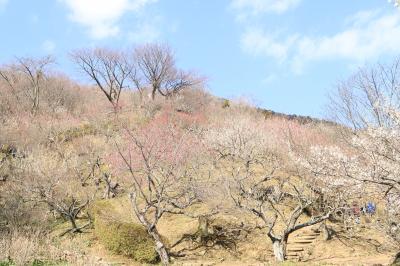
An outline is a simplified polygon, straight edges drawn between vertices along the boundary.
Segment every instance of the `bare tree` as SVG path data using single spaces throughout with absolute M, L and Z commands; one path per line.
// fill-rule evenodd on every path
M 126 88 L 129 88 L 129 79 L 132 75 L 132 66 L 127 59 L 127 57 L 123 52 L 102 48 L 103 49 L 98 48 L 94 49 L 85 49 L 73 52 L 71 55 L 73 60 L 81 69 L 85 73 L 95 82 L 97 86 L 104 94 L 115 109 L 119 108 L 118 107 L 121 91 Z
M 202 80 L 189 73 L 180 70 L 176 67 L 174 55 L 169 46 L 160 44 L 149 44 L 140 46 L 135 49 L 135 61 L 140 71 L 141 79 L 144 84 L 142 85 L 151 89 L 151 98 L 154 99 L 157 93 L 163 96 L 169 97 L 179 92 L 184 89 L 201 84 Z
M 50 211 L 55 213 L 70 223 L 71 227 L 61 235 L 63 235 L 69 232 L 76 233 L 82 232 L 82 229 L 88 226 L 91 222 L 90 216 L 84 216 L 84 212 L 95 197 L 97 189 L 95 185 L 83 187 L 79 179 L 73 175 L 73 169 L 72 165 L 76 163 L 75 155 L 68 152 L 51 152 L 47 150 L 38 149 L 20 160 L 17 166 L 12 180 L 18 187 L 23 198 L 34 203 L 38 206 L 43 203 L 47 206 Z M 76 222 L 82 218 L 90 220 L 83 225 Z
M 350 146 L 347 150 L 340 147 L 329 149 L 315 148 L 316 153 L 323 153 L 329 158 L 340 158 L 342 164 L 337 166 L 337 172 L 343 173 L 349 178 L 361 182 L 381 185 L 387 189 L 387 193 L 392 192 L 400 192 L 400 184 L 398 164 L 399 139 L 400 111 L 400 58 L 396 58 L 390 65 L 379 65 L 359 71 L 351 80 L 357 80 L 355 84 L 351 82 L 339 87 L 338 91 L 347 91 L 332 98 L 331 106 L 337 117 L 343 117 L 342 121 L 355 126 L 349 142 Z
M 133 181 L 133 186 L 130 197 L 134 213 L 140 222 L 146 229 L 155 242 L 155 248 L 164 266 L 170 263 L 170 251 L 166 245 L 158 230 L 158 223 L 165 214 L 184 215 L 187 208 L 199 202 L 199 200 L 196 194 L 195 183 L 197 172 L 196 163 L 192 160 L 194 153 L 191 147 L 196 144 L 194 139 L 189 132 L 180 128 L 174 123 L 168 120 L 164 123 L 149 125 L 140 132 L 132 132 L 128 131 L 128 138 L 131 145 L 128 151 L 123 151 L 119 146 L 119 153 L 129 171 Z
M 388 65 L 383 64 L 379 64 L 374 67 L 367 67 L 360 69 L 357 73 L 347 80 L 339 83 L 335 91 L 330 94 L 330 103 L 328 107 L 329 114 L 335 121 L 351 127 L 354 129 L 361 129 L 370 126 L 389 126 L 392 122 L 391 118 L 383 108 L 379 107 L 382 103 L 386 105 L 400 106 L 400 92 L 399 88 L 400 82 L 400 57 L 393 61 L 393 63 Z
M 13 95 L 19 100 L 17 91 L 18 91 L 17 85 L 21 85 L 21 80 L 25 82 L 23 90 L 24 96 L 30 100 L 31 104 L 31 112 L 36 113 L 39 109 L 40 100 L 41 92 L 45 84 L 47 77 L 48 67 L 54 63 L 54 58 L 47 56 L 42 58 L 37 59 L 31 58 L 17 58 L 15 63 L 7 66 L 0 70 L 0 78 L 2 78 L 13 92 Z
M 95 182 L 96 186 L 100 186 L 100 184 L 104 184 L 104 192 L 102 198 L 107 199 L 113 198 L 117 195 L 119 186 L 119 183 L 114 180 L 113 181 L 113 176 L 106 165 L 103 163 L 100 157 L 97 157 L 92 167 L 90 175 L 91 177 L 95 178 Z M 85 178 L 86 181 L 89 178 Z
M 317 224 L 329 218 L 334 212 L 340 198 L 336 195 L 337 201 L 327 201 L 326 183 L 320 182 L 314 178 L 305 175 L 299 176 L 300 171 L 290 171 L 290 167 L 285 162 L 282 155 L 274 148 L 274 141 L 264 125 L 256 119 L 243 115 L 210 130 L 206 139 L 214 153 L 216 173 L 224 184 L 227 194 L 236 207 L 249 213 L 262 222 L 261 228 L 266 230 L 266 235 L 272 243 L 275 256 L 277 261 L 286 261 L 286 249 L 289 236 L 294 232 L 303 228 Z M 309 212 L 310 208 L 314 211 Z
M 103 190 L 103 199 L 110 199 L 116 197 L 119 192 L 120 184 L 116 180 L 109 165 L 99 156 L 97 151 L 91 146 L 88 146 L 85 151 L 81 152 L 82 156 L 84 154 L 88 156 L 86 160 L 74 163 L 72 167 L 74 171 L 75 176 L 80 183 L 82 187 L 95 186 L 97 190 Z
M 92 200 L 88 199 L 84 201 L 74 198 L 74 196 L 62 200 L 58 199 L 54 196 L 54 186 L 50 186 L 45 189 L 42 187 L 37 187 L 36 190 L 32 190 L 32 192 L 37 193 L 38 198 L 37 201 L 47 204 L 51 211 L 58 213 L 64 219 L 70 222 L 71 227 L 61 234 L 59 235 L 62 236 L 70 232 L 73 233 L 81 233 L 83 229 L 89 226 L 92 222 L 90 216 L 86 217 L 90 220 L 83 225 L 78 226 L 77 221 L 80 217 L 84 209 L 87 209 Z

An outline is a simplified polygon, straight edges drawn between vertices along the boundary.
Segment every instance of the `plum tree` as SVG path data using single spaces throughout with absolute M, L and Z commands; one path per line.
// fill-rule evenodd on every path
M 266 128 L 264 122 L 245 115 L 243 115 L 208 130 L 206 139 L 213 153 L 215 170 L 213 172 L 225 186 L 225 190 L 231 202 L 238 208 L 247 212 L 262 222 L 261 228 L 266 230 L 266 234 L 273 246 L 273 250 L 277 261 L 286 261 L 286 249 L 289 236 L 294 232 L 303 228 L 317 224 L 329 218 L 341 204 L 343 198 L 341 189 L 307 175 L 300 175 L 300 171 L 290 168 L 276 148 L 273 136 Z M 309 209 L 314 209 L 310 214 Z M 336 197 L 328 197 L 332 194 Z

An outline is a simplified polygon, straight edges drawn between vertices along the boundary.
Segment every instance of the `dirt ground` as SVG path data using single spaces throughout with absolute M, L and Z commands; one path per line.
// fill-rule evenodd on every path
M 362 226 L 350 232 L 346 231 L 334 224 L 328 224 L 334 233 L 331 240 L 324 241 L 322 235 L 315 239 L 305 250 L 300 261 L 289 261 L 279 264 L 275 263 L 269 240 L 262 231 L 256 230 L 249 233 L 236 243 L 234 250 L 218 245 L 208 248 L 199 248 L 192 252 L 187 252 L 185 257 L 173 258 L 173 265 L 191 266 L 222 265 L 220 266 L 241 265 L 353 265 L 389 265 L 395 252 L 392 246 L 386 245 L 384 236 L 372 229 Z M 122 256 L 110 254 L 97 240 L 92 231 L 76 236 L 72 241 L 87 254 L 98 259 L 95 265 L 130 265 L 135 266 L 141 264 Z M 170 219 L 166 218 L 160 224 L 160 232 L 172 243 L 178 240 L 182 235 L 196 232 L 198 224 L 196 220 L 185 217 Z M 126 221 L 134 221 L 134 216 L 126 209 L 130 207 L 126 200 L 114 202 L 115 206 L 115 216 Z M 235 222 L 231 217 L 222 217 L 218 223 L 226 224 Z M 291 237 L 295 238 L 311 228 L 306 228 L 294 233 Z

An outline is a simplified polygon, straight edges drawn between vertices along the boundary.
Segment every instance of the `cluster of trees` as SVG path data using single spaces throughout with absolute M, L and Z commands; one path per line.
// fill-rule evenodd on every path
M 17 195 L 21 196 L 22 202 L 26 203 L 32 208 L 42 209 L 41 206 L 47 209 L 47 214 L 57 219 L 62 219 L 66 221 L 70 224 L 69 228 L 60 234 L 73 233 L 79 233 L 92 223 L 92 218 L 88 211 L 90 206 L 95 200 L 102 199 L 108 199 L 116 196 L 118 184 L 112 178 L 111 172 L 105 167 L 100 158 L 95 155 L 90 149 L 90 144 L 82 145 L 82 150 L 69 149 L 59 146 L 43 147 L 38 147 L 30 152 L 13 159 L 12 163 L 12 167 L 9 171 L 10 178 L 7 182 L 8 186 L 3 197 L 13 199 Z M 20 220 L 14 225 L 20 227 L 24 221 Z M 11 217 L 6 217 L 7 221 Z
M 338 121 L 351 128 L 342 131 L 342 145 L 328 147 L 316 146 L 312 148 L 309 159 L 306 164 L 313 169 L 316 175 L 324 179 L 328 178 L 336 182 L 353 188 L 352 194 L 362 197 L 371 194 L 371 187 L 377 198 L 385 202 L 385 214 L 379 225 L 390 238 L 399 244 L 400 236 L 400 215 L 398 206 L 400 205 L 400 174 L 399 163 L 400 155 L 399 151 L 400 129 L 400 57 L 388 65 L 378 65 L 374 67 L 362 69 L 347 81 L 341 84 L 333 95 L 330 108 Z
M 156 249 L 163 263 L 167 265 L 170 259 L 171 251 L 159 233 L 158 222 L 164 214 L 197 216 L 189 211 L 194 204 L 207 204 L 210 208 L 209 215 L 235 208 L 239 214 L 243 211 L 254 218 L 255 223 L 262 222 L 257 227 L 265 231 L 266 237 L 271 242 L 277 261 L 286 260 L 286 249 L 289 236 L 296 231 L 322 222 L 336 215 L 346 205 L 346 201 L 352 194 L 349 188 L 328 180 L 320 179 L 313 175 L 314 171 L 299 164 L 294 160 L 288 161 L 284 154 L 289 148 L 282 150 L 260 115 L 233 112 L 224 118 L 229 122 L 198 126 L 195 121 L 186 122 L 184 127 L 180 126 L 182 119 L 171 113 L 163 122 L 154 121 L 141 130 L 134 132 L 128 131 L 127 138 L 131 146 L 125 149 L 119 148 L 119 153 L 131 175 L 134 184 L 130 195 L 134 213 L 156 242 Z M 209 204 L 210 198 L 220 202 L 215 205 Z M 196 146 L 196 151 L 190 148 Z
M 253 221 L 246 226 L 261 229 L 271 246 L 278 261 L 286 261 L 286 250 L 289 236 L 297 231 L 329 220 L 341 221 L 340 214 L 345 212 L 351 198 L 374 192 L 374 199 L 383 202 L 384 214 L 380 220 L 379 228 L 394 242 L 400 243 L 400 141 L 400 58 L 393 63 L 361 70 L 350 79 L 340 84 L 332 97 L 330 108 L 335 120 L 343 125 L 335 127 L 339 137 L 334 144 L 314 145 L 297 143 L 290 131 L 273 131 L 261 112 L 240 106 L 220 107 L 220 117 L 209 116 L 200 121 L 195 116 L 169 109 L 152 119 L 134 127 L 119 120 L 119 116 L 114 117 L 120 125 L 115 140 L 116 158 L 114 168 L 125 167 L 120 174 L 128 177 L 123 184 L 116 183 L 110 170 L 106 167 L 108 151 L 91 150 L 94 146 L 86 138 L 79 151 L 62 143 L 47 143 L 15 159 L 11 170 L 13 189 L 27 201 L 46 206 L 54 215 L 70 222 L 70 229 L 66 232 L 79 233 L 91 222 L 89 205 L 98 198 L 108 199 L 117 195 L 119 186 L 128 191 L 133 212 L 155 243 L 155 249 L 164 265 L 169 264 L 174 244 L 168 245 L 159 232 L 159 222 L 164 216 L 185 215 L 192 217 L 205 217 L 234 209 L 237 216 L 244 214 Z M 177 68 L 172 51 L 165 45 L 149 44 L 137 47 L 131 53 L 108 49 L 84 49 L 72 53 L 73 60 L 105 96 L 116 111 L 120 108 L 120 100 L 123 90 L 133 90 L 143 97 L 147 91 L 152 101 L 158 95 L 166 98 L 184 94 L 203 83 L 203 79 Z M 54 102 L 54 107 L 66 104 L 64 91 L 73 94 L 64 81 L 59 87 L 52 87 L 59 75 L 50 71 L 54 59 L 47 57 L 40 59 L 19 59 L 14 63 L 0 68 L 1 87 L 12 96 L 5 101 L 11 106 L 24 98 L 25 108 L 35 115 L 43 106 Z M 209 207 L 203 213 L 196 213 L 197 205 Z M 0 169 L 7 158 L 0 158 Z
M 176 95 L 185 89 L 197 87 L 201 89 L 204 84 L 204 78 L 200 77 L 194 73 L 179 69 L 176 65 L 174 53 L 169 46 L 161 44 L 147 44 L 136 47 L 132 50 L 127 51 L 105 48 L 91 48 L 78 50 L 71 53 L 71 59 L 79 68 L 95 85 L 104 94 L 115 110 L 120 109 L 120 97 L 123 90 L 137 91 L 142 99 L 148 93 L 149 98 L 154 100 L 157 94 L 167 98 Z M 71 105 L 79 100 L 73 98 L 74 94 L 66 95 L 74 87 L 79 86 L 53 70 L 55 59 L 49 55 L 41 58 L 16 58 L 15 62 L 0 67 L 0 80 L 7 88 L 7 93 L 12 96 L 7 98 L 4 95 L 1 99 L 3 112 L 13 110 L 15 105 L 27 105 L 24 110 L 29 110 L 32 114 L 36 114 L 41 106 L 48 105 L 53 112 L 56 107 Z
M 273 246 L 274 255 L 278 261 L 284 261 L 286 257 L 286 248 L 289 236 L 294 232 L 303 228 L 317 224 L 329 218 L 343 203 L 343 191 L 327 182 L 316 182 L 315 178 L 311 177 L 306 173 L 302 173 L 293 166 L 293 161 L 287 161 L 271 135 L 265 128 L 264 123 L 248 117 L 239 117 L 234 120 L 224 123 L 221 127 L 210 129 L 207 135 L 208 142 L 211 148 L 214 160 L 216 178 L 220 179 L 231 202 L 238 208 L 247 212 L 261 222 L 260 228 L 265 230 L 266 234 Z M 328 198 L 333 192 L 337 193 L 334 198 Z M 309 213 L 310 208 L 314 211 Z
M 185 209 L 193 204 L 206 201 L 201 188 L 205 184 L 195 178 L 206 175 L 215 181 L 205 190 L 212 191 L 222 201 L 248 213 L 261 222 L 258 227 L 262 229 L 271 243 L 277 260 L 283 262 L 286 258 L 286 247 L 290 234 L 303 228 L 317 224 L 332 218 L 338 222 L 354 197 L 371 197 L 377 201 L 387 203 L 379 205 L 386 210 L 378 225 L 390 239 L 399 243 L 400 227 L 400 216 L 399 209 L 400 191 L 399 168 L 400 112 L 399 107 L 400 61 L 396 60 L 392 65 L 379 65 L 370 69 L 363 69 L 348 81 L 339 85 L 336 96 L 333 96 L 331 107 L 338 121 L 344 123 L 345 127 L 337 126 L 341 136 L 337 145 L 323 146 L 297 147 L 288 135 L 287 139 L 289 159 L 284 154 L 271 133 L 265 127 L 266 122 L 244 114 L 235 114 L 226 122 L 204 127 L 199 133 L 189 128 L 185 134 L 169 131 L 172 124 L 164 127 L 169 129 L 154 140 L 148 133 L 144 141 L 134 134 L 128 135 L 141 157 L 142 167 L 132 167 L 133 158 L 121 154 L 135 182 L 131 198 L 135 213 L 157 244 L 157 250 L 164 265 L 169 263 L 169 249 L 157 233 L 157 221 L 166 212 L 178 215 L 186 214 Z M 195 167 L 187 161 L 186 141 L 195 136 L 201 139 L 208 159 Z M 171 142 L 164 140 L 165 136 L 173 137 L 172 147 L 167 147 Z M 158 140 L 161 140 L 163 149 L 159 150 Z M 173 188 L 177 183 L 179 188 Z M 147 217 L 153 217 L 151 221 Z
M 79 103 L 78 97 L 74 91 L 75 84 L 65 76 L 61 74 L 52 71 L 52 68 L 55 63 L 54 57 L 49 56 L 38 58 L 16 58 L 15 62 L 0 67 L 0 83 L 2 90 L 0 97 L 0 108 L 2 115 L 9 114 L 15 114 L 22 111 L 27 111 L 36 115 L 41 108 L 50 112 L 55 112 L 64 109 L 70 111 L 74 109 Z
M 94 81 L 97 86 L 104 94 L 115 109 L 118 109 L 121 92 L 123 89 L 137 90 L 142 97 L 146 90 L 150 92 L 149 97 L 154 100 L 157 94 L 166 97 L 170 97 L 185 89 L 202 85 L 203 80 L 192 73 L 181 70 L 177 68 L 174 55 L 172 51 L 167 45 L 155 44 L 146 44 L 135 48 L 133 52 L 131 51 L 127 52 L 105 48 L 101 49 L 85 49 L 73 52 L 72 57 L 74 61 L 89 78 Z

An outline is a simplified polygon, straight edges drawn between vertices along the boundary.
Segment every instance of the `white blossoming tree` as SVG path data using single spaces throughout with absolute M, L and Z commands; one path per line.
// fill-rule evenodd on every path
M 265 121 L 246 115 L 242 115 L 230 121 L 215 126 L 208 130 L 206 137 L 207 143 L 215 159 L 213 173 L 221 180 L 220 184 L 224 184 L 221 189 L 221 194 L 227 195 L 227 202 L 231 202 L 233 206 L 253 217 L 255 222 L 260 223 L 259 227 L 265 231 L 266 238 L 271 242 L 276 260 L 281 261 L 286 260 L 286 249 L 289 236 L 296 231 L 322 222 L 330 217 L 342 204 L 342 186 L 332 183 L 325 179 L 317 179 L 311 175 L 303 175 L 296 169 L 290 170 L 287 155 L 282 154 L 276 145 L 272 132 L 267 129 Z
M 344 82 L 338 88 L 337 93 L 332 102 L 331 107 L 338 121 L 351 127 L 343 130 L 343 139 L 341 147 L 313 147 L 307 160 L 309 169 L 322 178 L 346 183 L 354 188 L 353 193 L 363 193 L 365 188 L 373 188 L 377 200 L 381 201 L 385 207 L 385 212 L 378 225 L 387 235 L 393 241 L 400 243 L 400 193 L 400 59 L 389 65 L 378 65 L 374 67 L 361 70 L 348 81 Z

